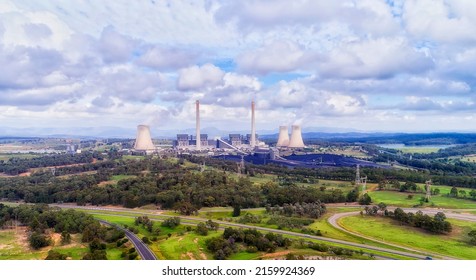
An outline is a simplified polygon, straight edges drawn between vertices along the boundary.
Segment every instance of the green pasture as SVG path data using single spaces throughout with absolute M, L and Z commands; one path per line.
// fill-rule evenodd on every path
M 145 159 L 145 156 L 133 155 L 126 155 L 122 156 L 123 159 L 128 160 L 141 160 Z
M 394 148 L 403 152 L 404 153 L 410 153 L 417 154 L 415 153 L 423 154 L 427 154 L 435 152 L 437 152 L 442 148 L 434 147 L 409 146 L 405 146 L 406 147 L 399 148 Z
M 439 235 L 427 233 L 421 229 L 408 226 L 402 226 L 397 222 L 388 218 L 363 216 L 351 216 L 345 217 L 339 220 L 340 225 L 350 231 L 358 233 L 390 243 L 429 252 L 429 254 L 434 253 L 464 259 L 476 259 L 476 247 L 469 245 L 468 241 L 467 234 L 471 229 L 476 229 L 476 224 L 470 222 L 458 221 L 447 219 L 453 224 L 453 233 L 446 235 Z
M 193 232 L 188 232 L 181 234 L 175 234 L 166 240 L 159 243 L 159 247 L 161 252 L 165 259 L 170 260 L 190 260 L 194 259 L 196 260 L 213 259 L 213 257 L 206 249 L 205 240 L 212 237 L 219 236 L 223 233 L 220 231 L 215 232 L 211 232 L 206 236 L 200 236 Z
M 374 191 L 369 193 L 373 203 L 376 204 L 383 202 L 387 204 L 387 205 L 403 207 L 415 207 L 420 205 L 420 198 L 425 196 L 421 193 L 407 193 L 395 191 Z M 429 203 L 426 203 L 422 206 L 427 207 L 432 207 L 454 209 L 476 209 L 476 202 L 466 199 L 460 199 L 439 195 L 437 196 L 432 196 Z M 407 195 L 413 195 L 413 198 L 409 199 Z
M 83 256 L 83 255 L 89 251 L 87 244 L 80 243 L 80 235 L 72 235 L 73 244 L 63 245 L 57 244 L 43 248 L 38 250 L 34 250 L 30 248 L 26 240 L 26 236 L 19 237 L 20 231 L 10 230 L 0 230 L 0 260 L 36 260 L 45 259 L 49 250 L 54 250 L 67 255 L 69 257 L 74 260 L 80 260 Z
M 0 162 L 1 160 L 6 161 L 12 158 L 30 159 L 33 158 L 41 156 L 37 154 L 21 153 L 0 153 Z

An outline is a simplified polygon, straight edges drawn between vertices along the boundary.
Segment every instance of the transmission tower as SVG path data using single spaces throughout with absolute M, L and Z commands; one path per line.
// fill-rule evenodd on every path
M 355 185 L 358 186 L 361 184 L 360 172 L 360 168 L 359 164 L 357 164 L 356 169 Z
M 425 182 L 426 193 L 425 200 L 428 201 L 430 200 L 431 196 L 431 186 L 432 182 L 431 179 Z

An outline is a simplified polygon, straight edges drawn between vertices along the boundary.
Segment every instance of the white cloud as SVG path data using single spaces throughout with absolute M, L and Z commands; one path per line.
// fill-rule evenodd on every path
M 414 36 L 420 40 L 425 39 L 431 39 L 440 42 L 449 43 L 472 42 L 476 41 L 476 35 L 474 31 L 476 27 L 476 2 L 472 1 L 458 0 L 447 1 L 439 0 L 411 0 L 405 1 L 403 17 L 406 25 L 406 29 Z
M 178 90 L 201 90 L 210 87 L 218 85 L 222 82 L 223 77 L 225 73 L 217 67 L 208 63 L 202 66 L 193 66 L 186 68 L 180 70 L 177 85 Z
M 108 26 L 103 30 L 99 39 L 99 44 L 98 48 L 102 54 L 103 58 L 106 63 L 125 62 L 129 60 L 132 57 L 134 48 L 137 43 L 131 38 L 123 35 L 116 32 L 112 26 Z
M 171 48 L 162 48 L 158 46 L 150 47 L 144 52 L 137 61 L 138 65 L 154 68 L 160 70 L 174 70 L 193 64 L 193 63 L 197 56 L 193 51 L 189 51 Z
M 376 78 L 376 79 L 387 78 L 403 73 L 421 73 L 433 67 L 433 61 L 423 53 L 416 51 L 404 38 L 398 37 L 393 38 L 382 38 L 371 40 L 360 41 L 346 44 L 337 49 L 331 51 L 328 57 L 319 67 L 319 72 L 326 76 L 333 77 L 339 77 L 353 79 Z
M 299 46 L 293 42 L 285 41 L 275 41 L 265 45 L 259 49 L 246 52 L 238 56 L 236 60 L 239 68 L 241 70 L 248 73 L 259 74 L 267 74 L 271 72 L 288 72 L 300 69 L 302 67 L 308 68 L 310 66 L 304 66 L 312 63 L 314 58 Z

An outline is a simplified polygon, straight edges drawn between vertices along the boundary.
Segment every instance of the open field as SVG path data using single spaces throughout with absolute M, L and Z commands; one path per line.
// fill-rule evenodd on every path
M 403 207 L 411 207 L 420 205 L 420 198 L 425 196 L 421 193 L 407 193 L 395 191 L 374 191 L 369 193 L 372 199 L 372 202 L 376 204 L 383 202 L 389 205 Z M 459 209 L 476 209 L 476 201 L 473 201 L 465 199 L 461 199 L 453 198 L 440 195 L 436 196 L 432 196 L 429 203 L 425 203 L 423 207 L 434 207 L 438 208 Z M 413 198 L 409 199 L 408 196 L 409 194 L 413 195 Z
M 0 160 L 6 161 L 11 158 L 15 158 L 28 159 L 34 158 L 39 156 L 38 154 L 20 153 L 0 153 Z
M 469 222 L 459 221 L 448 219 L 453 225 L 453 233 L 446 235 L 438 235 L 427 233 L 420 229 L 408 226 L 400 226 L 397 222 L 390 219 L 380 217 L 358 216 L 350 216 L 339 219 L 339 224 L 348 230 L 382 240 L 383 241 L 408 247 L 463 259 L 476 259 L 476 250 L 474 246 L 470 246 L 467 242 L 467 233 L 472 229 L 476 229 L 476 224 Z
M 461 157 L 461 160 L 467 162 L 476 163 L 476 155 L 468 155 Z
M 222 234 L 221 230 L 216 232 L 211 232 L 206 236 L 200 236 L 193 232 L 186 232 L 182 234 L 175 234 L 171 237 L 164 241 L 159 242 L 158 246 L 160 249 L 160 251 L 165 258 L 169 260 L 200 260 L 213 259 L 213 257 L 206 249 L 205 240 L 209 238 L 221 235 Z
M 72 243 L 67 245 L 61 245 L 59 241 L 59 234 L 51 234 L 52 238 L 54 241 L 54 245 L 39 249 L 40 250 L 34 250 L 30 248 L 27 239 L 26 227 L 21 227 L 17 230 L 0 230 L 0 260 L 32 260 L 45 259 L 49 250 L 53 249 L 61 253 L 68 255 L 70 259 L 77 260 L 81 259 L 83 255 L 89 251 L 87 244 L 80 243 L 80 235 L 72 235 Z
M 339 155 L 356 157 L 358 158 L 365 159 L 369 158 L 368 154 L 361 150 L 359 146 L 348 146 L 340 147 L 334 146 L 332 147 L 320 147 L 315 150 L 316 153 L 332 154 Z

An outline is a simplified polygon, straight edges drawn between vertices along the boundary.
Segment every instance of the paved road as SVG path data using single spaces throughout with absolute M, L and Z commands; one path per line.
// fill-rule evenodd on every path
M 369 245 L 347 241 L 324 237 L 320 236 L 316 236 L 288 231 L 249 225 L 221 221 L 217 221 L 220 225 L 224 225 L 242 228 L 256 229 L 261 231 L 270 232 L 304 238 L 325 241 L 336 244 L 352 246 L 354 247 L 373 250 L 379 252 L 389 253 L 406 257 L 421 259 L 425 259 L 428 254 L 422 254 L 406 252 Z M 149 215 L 153 214 L 152 212 L 141 212 L 129 210 L 122 208 L 112 208 L 85 206 L 67 205 L 63 204 L 55 205 L 50 206 L 57 206 L 63 208 L 71 208 L 91 210 L 110 211 L 118 211 L 132 213 L 136 215 L 144 214 Z M 208 220 L 203 218 L 183 216 L 179 216 L 182 220 L 187 221 L 204 222 Z M 171 217 L 178 217 L 176 216 L 158 214 L 154 214 L 166 218 Z M 124 216 L 129 217 L 131 216 L 116 214 L 111 214 L 115 216 Z M 160 219 L 155 219 L 151 218 L 151 220 L 160 221 Z
M 142 260 L 157 260 L 156 256 L 154 254 L 142 240 L 135 235 L 135 234 L 128 230 L 115 224 L 110 223 L 106 221 L 102 220 L 99 219 L 100 222 L 107 225 L 112 226 L 120 230 L 124 231 L 128 239 L 133 243 L 136 250 L 141 257 Z
M 349 234 L 360 237 L 377 242 L 382 243 L 403 249 L 415 252 L 421 254 L 430 254 L 422 251 L 394 244 L 387 242 L 374 238 L 361 234 L 356 233 L 348 230 L 339 225 L 338 220 L 344 217 L 356 215 L 360 215 L 360 212 L 357 211 L 353 212 L 338 213 L 333 215 L 334 216 L 329 217 L 328 222 L 333 226 Z M 422 211 L 424 214 L 433 215 L 439 212 L 445 213 L 446 217 L 461 220 L 476 222 L 476 215 L 456 213 L 454 212 L 459 210 L 437 209 L 430 209 L 400 208 L 406 212 L 410 212 L 415 213 L 418 211 Z M 455 259 L 455 258 L 438 254 L 431 253 L 431 255 L 444 259 Z M 398 207 L 388 207 L 388 210 L 393 211 Z

